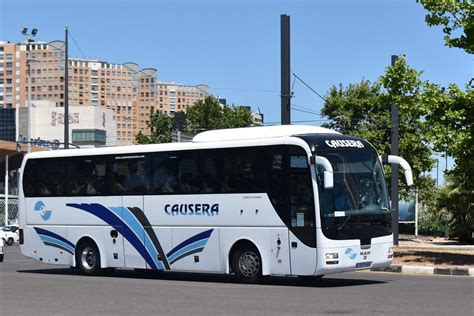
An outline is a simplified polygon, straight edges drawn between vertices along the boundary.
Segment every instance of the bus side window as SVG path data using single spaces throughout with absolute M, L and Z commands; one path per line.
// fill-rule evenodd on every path
M 177 191 L 177 187 L 178 183 L 177 179 L 178 173 L 178 160 L 177 156 L 171 153 L 153 153 L 151 160 L 151 183 L 150 194 L 164 194 L 173 193 Z
M 39 159 L 30 159 L 27 163 L 25 169 L 23 179 L 24 179 L 23 183 L 23 187 L 24 193 L 26 197 L 33 197 L 41 195 L 41 177 L 39 173 L 40 169 L 39 163 Z
M 222 175 L 223 159 L 220 157 L 218 152 L 213 150 L 202 150 L 201 153 L 201 157 L 199 161 L 199 178 L 200 192 L 205 193 L 215 193 L 220 192 L 220 184 L 222 180 Z
M 191 151 L 187 152 L 182 152 L 178 154 L 179 160 L 179 166 L 178 170 L 179 174 L 178 181 L 179 179 L 179 190 L 181 194 L 199 193 L 198 175 L 197 160 L 199 155 L 199 151 Z
M 145 158 L 128 158 L 125 156 L 116 156 L 113 162 L 112 173 L 112 194 L 118 195 L 125 194 L 145 194 L 148 190 L 148 172 Z
M 67 159 L 68 167 L 68 176 L 69 182 L 68 195 L 75 196 L 92 196 L 105 194 L 106 182 L 106 169 L 105 158 L 98 156 L 91 157 L 80 157 Z
M 264 168 L 266 175 L 266 190 L 268 193 L 269 198 L 273 206 L 280 217 L 285 224 L 289 224 L 289 214 L 287 205 L 288 203 L 288 186 L 287 171 L 288 157 L 286 148 L 282 146 L 272 146 L 265 149 L 266 153 L 264 159 Z
M 66 172 L 66 162 L 64 159 L 48 158 L 46 159 L 41 159 L 37 167 L 39 168 L 38 173 L 40 175 L 39 180 L 39 186 L 40 192 L 38 193 L 42 196 L 64 196 L 66 192 L 65 190 L 66 186 L 67 173 Z

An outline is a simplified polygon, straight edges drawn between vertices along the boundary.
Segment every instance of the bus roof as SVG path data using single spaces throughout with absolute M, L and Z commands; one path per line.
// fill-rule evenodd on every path
M 280 137 L 287 137 L 295 135 L 308 134 L 341 134 L 337 132 L 326 128 L 306 125 L 280 125 L 278 126 L 272 126 L 250 127 L 242 128 L 224 129 L 208 131 L 203 132 L 197 135 L 193 139 L 193 143 L 213 142 L 226 141 L 243 140 Z
M 283 126 L 273 126 L 225 129 L 202 132 L 194 137 L 193 142 L 138 145 L 132 145 L 111 147 L 93 148 L 87 148 L 47 151 L 27 154 L 23 160 L 39 158 L 64 157 L 114 154 L 135 154 L 157 151 L 165 151 L 199 149 L 210 148 L 219 148 L 219 142 L 233 141 L 233 145 L 238 147 L 253 146 L 268 144 L 287 143 L 284 139 L 294 135 L 313 134 L 331 134 L 340 135 L 340 133 L 322 127 L 298 125 L 287 125 Z M 264 142 L 265 138 L 270 142 Z

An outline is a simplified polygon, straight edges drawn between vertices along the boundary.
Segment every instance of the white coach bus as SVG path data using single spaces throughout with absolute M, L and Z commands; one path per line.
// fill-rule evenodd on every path
M 79 268 L 84 274 L 96 274 L 105 268 L 124 268 L 199 271 L 233 273 L 243 281 L 255 281 L 264 275 L 296 275 L 316 278 L 331 273 L 388 266 L 392 262 L 393 239 L 391 228 L 391 214 L 381 161 L 374 148 L 366 141 L 315 126 L 273 126 L 210 131 L 197 135 L 191 143 L 179 143 L 40 152 L 28 154 L 23 161 L 20 185 L 20 241 L 22 254 L 44 263 L 68 265 Z M 408 182 L 412 182 L 410 166 L 400 157 L 388 156 L 388 163 L 399 163 L 404 167 Z

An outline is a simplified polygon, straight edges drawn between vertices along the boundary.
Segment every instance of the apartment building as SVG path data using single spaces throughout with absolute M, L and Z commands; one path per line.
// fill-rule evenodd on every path
M 157 77 L 157 70 L 153 68 L 140 69 L 138 64 L 131 62 L 121 64 L 108 62 L 95 59 L 69 57 L 69 106 L 95 106 L 113 111 L 113 119 L 116 125 L 117 143 L 128 144 L 134 143 L 135 136 L 139 131 L 148 134 L 147 124 L 151 110 L 158 111 L 172 115 L 176 112 L 184 111 L 196 101 L 203 98 L 209 94 L 209 88 L 204 85 L 193 86 L 174 83 L 158 82 Z M 27 106 L 29 92 L 29 98 L 32 104 L 38 101 L 47 101 L 52 102 L 58 107 L 64 107 L 65 93 L 64 41 L 44 42 L 28 42 L 12 43 L 0 41 L 0 108 L 18 108 Z M 30 83 L 28 84 L 28 68 L 30 75 Z

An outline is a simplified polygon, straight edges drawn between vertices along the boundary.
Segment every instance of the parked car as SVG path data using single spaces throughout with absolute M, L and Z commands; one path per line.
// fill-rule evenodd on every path
M 0 238 L 0 262 L 3 262 L 4 256 L 4 243 L 3 239 Z
M 9 245 L 13 245 L 14 242 L 18 242 L 19 241 L 19 237 L 18 230 L 16 226 L 4 226 L 6 227 L 2 227 L 0 231 L 0 235 L 3 240 L 5 244 Z

